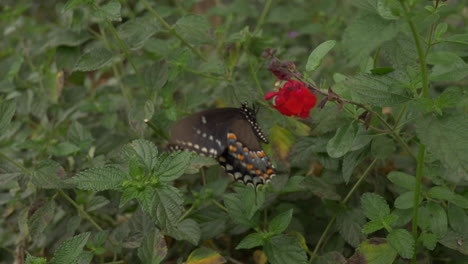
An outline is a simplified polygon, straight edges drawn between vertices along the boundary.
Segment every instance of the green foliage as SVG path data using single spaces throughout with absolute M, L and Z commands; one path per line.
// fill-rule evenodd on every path
M 2 41 L 0 45 L 0 249 L 1 263 L 246 263 L 267 261 L 274 263 L 416 263 L 423 256 L 427 262 L 467 263 L 468 247 L 468 184 L 467 56 L 466 4 L 462 1 L 359 0 L 355 1 L 215 1 L 129 1 L 107 0 L 30 1 L 21 0 L 2 3 L 0 10 Z M 167 152 L 166 147 L 173 122 L 193 113 L 215 107 L 237 107 L 244 101 L 257 104 L 260 109 L 256 118 L 272 143 L 261 145 L 277 168 L 271 184 L 256 189 L 236 183 L 226 177 L 216 160 L 186 152 Z M 268 69 L 270 62 L 263 51 L 267 48 L 276 49 L 274 56 L 282 63 L 289 61 L 287 68 L 317 96 L 317 105 L 306 119 L 282 116 L 263 99 L 266 92 L 275 91 L 276 78 Z

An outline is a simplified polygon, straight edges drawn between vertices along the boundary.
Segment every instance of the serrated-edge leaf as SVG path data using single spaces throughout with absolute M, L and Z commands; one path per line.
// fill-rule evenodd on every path
M 153 171 L 160 161 L 158 157 L 158 148 L 150 141 L 142 139 L 137 139 L 126 145 L 124 149 L 125 154 L 127 158 L 137 157 L 140 163 L 145 166 L 148 171 Z
M 413 191 L 415 190 L 416 180 L 414 176 L 398 171 L 393 171 L 388 174 L 387 177 L 390 181 L 396 185 L 404 188 L 408 190 Z
M 65 171 L 61 165 L 57 162 L 52 160 L 43 160 L 38 164 L 33 172 L 32 179 L 32 183 L 38 187 L 46 189 L 56 189 L 69 187 L 63 179 L 66 175 Z
M 323 60 L 323 59 L 331 49 L 335 46 L 336 42 L 335 40 L 329 40 L 324 42 L 319 45 L 310 53 L 306 66 L 306 71 L 309 72 L 314 70 L 318 68 L 321 64 Z
M 179 240 L 185 240 L 189 242 L 194 245 L 197 245 L 200 239 L 201 235 L 201 231 L 199 226 L 197 222 L 192 219 L 184 219 L 183 221 L 178 224 L 176 228 L 172 228 L 168 230 L 168 234 L 172 236 L 176 239 Z
M 16 104 L 13 99 L 8 101 L 6 101 L 0 102 L 0 135 L 3 135 L 4 133 L 8 128 L 10 124 L 11 120 L 15 113 L 16 109 Z
M 236 246 L 236 249 L 250 249 L 258 246 L 262 246 L 264 243 L 263 234 L 259 233 L 252 233 L 243 238 L 240 243 Z
M 383 197 L 379 195 L 372 193 L 366 193 L 362 195 L 361 200 L 361 205 L 367 218 L 371 220 L 382 220 L 382 219 L 390 214 L 390 210 L 389 206 Z
M 414 204 L 414 200 L 415 192 L 413 191 L 408 191 L 398 196 L 395 200 L 394 204 L 395 208 L 402 209 L 406 209 L 413 208 Z M 419 200 L 418 203 L 419 205 Z
M 364 240 L 365 236 L 363 234 L 363 227 L 366 221 L 365 217 L 362 210 L 356 208 L 354 209 L 347 209 L 339 213 L 337 217 L 337 221 L 339 232 L 345 241 L 354 247 L 358 247 L 359 243 Z
M 385 227 L 384 226 L 382 222 L 383 221 L 373 220 L 369 222 L 368 222 L 363 226 L 362 231 L 365 234 L 369 234 L 379 230 Z
M 185 170 L 187 169 L 190 164 L 192 153 L 184 151 L 180 152 L 173 152 L 169 154 L 162 156 L 161 157 L 160 163 L 158 167 L 158 171 L 156 172 L 161 181 L 165 182 L 172 181 L 178 178 L 183 175 Z
M 108 167 L 94 168 L 90 169 L 80 172 L 75 176 L 68 181 L 72 183 L 76 184 L 78 188 L 88 190 L 99 191 L 113 189 L 111 190 L 116 190 L 120 188 L 123 181 L 127 178 L 127 174 L 122 170 L 116 167 L 112 166 L 106 166 Z
M 273 264 L 293 263 L 298 264 L 304 264 L 308 263 L 306 254 L 304 250 L 300 246 L 298 241 L 290 237 L 284 235 L 280 235 L 271 238 L 265 242 L 264 249 L 265 254 L 268 258 L 268 261 Z
M 345 155 L 351 148 L 356 137 L 358 131 L 356 126 L 354 122 L 339 128 L 336 132 L 333 138 L 328 141 L 327 146 L 327 153 L 333 158 L 339 158 Z
M 413 238 L 410 233 L 406 230 L 402 229 L 396 229 L 391 231 L 387 237 L 389 243 L 398 253 L 398 254 L 404 258 L 409 259 L 413 256 L 415 246 L 415 242 Z
M 183 208 L 182 206 L 183 202 L 183 198 L 181 192 L 177 188 L 170 186 L 165 185 L 161 187 L 154 189 L 151 204 L 148 208 L 150 217 L 162 228 L 167 229 L 174 228 L 182 213 Z
M 422 233 L 420 237 L 419 238 L 424 246 L 425 247 L 431 251 L 435 249 L 437 242 L 437 238 L 435 234 L 431 233 Z
M 392 72 L 391 74 L 381 75 L 364 74 L 347 79 L 343 85 L 349 89 L 352 95 L 352 99 L 358 102 L 383 107 L 397 105 L 412 99 L 407 96 L 403 87 L 404 84 L 399 80 L 392 77 L 399 74 L 398 72 Z
M 290 210 L 284 212 L 280 214 L 273 218 L 269 225 L 269 231 L 275 234 L 276 235 L 281 234 L 289 225 L 292 218 L 293 210 L 294 209 L 290 209 Z
M 54 257 L 51 262 L 52 264 L 71 263 L 76 263 L 90 235 L 90 232 L 86 232 L 78 235 L 66 240 L 65 242 L 61 244 L 54 254 Z
M 113 56 L 112 52 L 104 48 L 95 48 L 81 55 L 77 62 L 75 66 L 74 71 L 93 71 L 99 69 L 103 67 L 111 60 Z
M 138 249 L 138 256 L 143 263 L 147 263 L 156 264 L 161 263 L 167 255 L 168 248 L 164 236 L 157 229 L 146 233 L 141 245 Z
M 220 264 L 225 263 L 227 262 L 225 258 L 219 253 L 211 249 L 202 247 L 203 248 L 198 248 L 191 252 L 186 262 L 183 263 L 187 264 Z

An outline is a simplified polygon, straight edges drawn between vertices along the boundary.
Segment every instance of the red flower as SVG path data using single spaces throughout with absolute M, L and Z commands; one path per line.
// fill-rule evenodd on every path
M 315 95 L 310 92 L 304 85 L 302 82 L 294 80 L 288 80 L 279 90 L 278 92 L 269 92 L 263 97 L 267 100 L 274 99 L 272 107 L 278 110 L 282 114 L 288 116 L 299 116 L 302 118 L 308 117 L 310 109 L 312 109 L 316 104 L 317 99 Z

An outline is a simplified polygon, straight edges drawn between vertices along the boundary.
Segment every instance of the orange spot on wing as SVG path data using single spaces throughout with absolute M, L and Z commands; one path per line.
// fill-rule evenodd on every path
M 266 154 L 262 151 L 258 151 L 257 154 L 260 158 L 263 158 Z
M 235 146 L 231 145 L 229 147 L 230 151 L 235 152 L 237 151 L 237 148 Z
M 257 169 L 256 171 L 255 169 L 255 173 L 258 175 L 262 174 L 261 173 L 261 171 Z
M 274 171 L 272 169 L 268 169 L 267 172 L 268 174 L 272 174 Z
M 243 161 L 245 157 L 241 154 L 238 154 L 238 159 L 242 161 Z
M 228 139 L 237 139 L 236 135 L 232 133 L 228 133 L 228 137 L 227 135 Z
M 247 169 L 252 170 L 253 169 L 253 165 L 251 164 L 247 164 Z

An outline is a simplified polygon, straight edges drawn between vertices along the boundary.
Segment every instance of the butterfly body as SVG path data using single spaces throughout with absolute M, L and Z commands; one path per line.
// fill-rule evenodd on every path
M 268 143 L 268 140 L 259 126 L 256 121 L 254 109 L 250 108 L 244 103 L 241 108 L 221 108 L 204 111 L 185 118 L 177 122 L 171 129 L 171 137 L 169 149 L 174 150 L 186 150 L 193 151 L 201 155 L 216 158 L 230 176 L 231 176 L 237 181 L 256 186 L 266 184 L 275 174 L 273 166 L 268 157 L 262 149 L 259 140 Z

